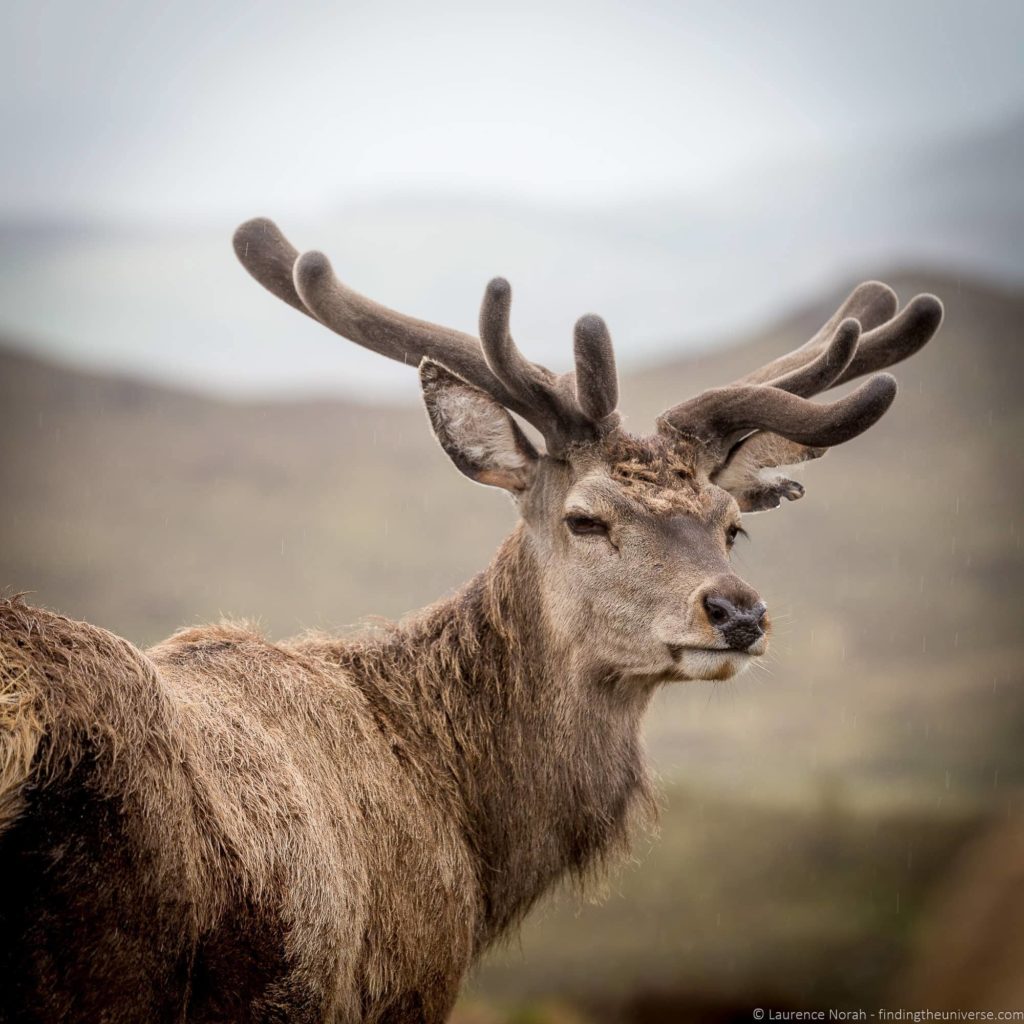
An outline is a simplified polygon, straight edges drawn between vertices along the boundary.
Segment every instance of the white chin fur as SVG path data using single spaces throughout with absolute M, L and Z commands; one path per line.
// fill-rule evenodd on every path
M 750 655 L 740 652 L 728 650 L 719 651 L 703 650 L 683 650 L 676 661 L 681 674 L 687 679 L 720 681 L 732 678 L 746 669 L 752 659 Z

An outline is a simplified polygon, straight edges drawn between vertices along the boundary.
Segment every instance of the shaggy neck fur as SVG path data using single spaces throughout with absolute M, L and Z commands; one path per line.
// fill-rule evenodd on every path
M 525 530 L 520 526 L 501 548 L 491 566 L 453 596 L 382 632 L 349 641 L 309 640 L 305 649 L 341 666 L 363 692 L 397 759 L 459 822 L 476 865 L 480 903 L 476 940 L 477 953 L 523 916 L 538 897 L 566 872 L 580 880 L 625 848 L 632 823 L 654 813 L 638 728 L 650 694 L 588 668 L 585 653 L 563 649 L 551 634 L 537 605 L 539 569 Z

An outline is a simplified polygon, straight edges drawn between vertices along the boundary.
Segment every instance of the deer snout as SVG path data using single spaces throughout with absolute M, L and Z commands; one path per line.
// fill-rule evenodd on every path
M 710 625 L 730 649 L 745 652 L 762 639 L 766 631 L 766 605 L 752 589 L 738 581 L 717 587 L 705 594 L 702 601 L 702 607 Z

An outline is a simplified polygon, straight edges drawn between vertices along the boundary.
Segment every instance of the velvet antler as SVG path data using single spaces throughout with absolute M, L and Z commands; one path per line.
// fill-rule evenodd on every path
M 827 405 L 810 402 L 809 397 L 902 360 L 920 349 L 936 332 L 943 316 L 940 300 L 930 295 L 918 295 L 897 315 L 895 293 L 880 282 L 868 282 L 856 288 L 824 327 L 804 346 L 763 366 L 729 386 L 710 390 L 666 411 L 658 421 L 662 432 L 694 436 L 727 452 L 743 434 L 763 429 L 804 445 L 826 447 L 847 441 L 872 426 L 891 404 L 896 392 L 895 380 L 888 374 L 876 375 L 844 399 Z
M 510 336 L 511 288 L 503 278 L 492 279 L 485 292 L 479 320 L 480 338 L 395 312 L 351 290 L 336 278 L 327 257 L 318 252 L 297 253 L 273 222 L 260 218 L 243 223 L 233 239 L 237 256 L 253 277 L 279 298 L 348 339 L 397 361 L 418 365 L 424 359 L 434 360 L 534 425 L 543 434 L 550 453 L 557 455 L 574 443 L 599 439 L 617 426 L 617 383 L 613 345 L 601 318 L 587 314 L 576 323 L 574 335 L 575 371 L 559 375 L 525 358 Z M 859 285 L 811 341 L 725 387 L 713 389 L 668 409 L 657 421 L 662 434 L 699 440 L 712 459 L 711 474 L 727 474 L 747 435 L 772 435 L 746 447 L 747 464 L 757 451 L 762 465 L 782 465 L 818 456 L 827 447 L 849 440 L 873 425 L 892 403 L 897 385 L 889 374 L 877 374 L 843 399 L 826 405 L 808 401 L 814 395 L 907 358 L 933 337 L 942 320 L 942 304 L 932 295 L 918 295 L 899 313 L 895 293 L 879 281 Z M 784 480 L 783 496 L 794 497 L 796 486 Z
M 242 224 L 234 236 L 234 248 L 242 264 L 257 281 L 281 299 L 346 338 L 390 358 L 417 366 L 425 357 L 443 365 L 537 427 L 554 455 L 574 442 L 596 439 L 616 425 L 617 380 L 611 340 L 603 321 L 591 314 L 577 322 L 575 333 L 575 373 L 558 375 L 524 358 L 509 333 L 511 290 L 505 279 L 495 278 L 486 289 L 480 315 L 481 339 L 393 311 L 351 290 L 336 278 L 327 257 L 317 251 L 299 255 L 272 221 L 260 217 Z
M 849 440 L 871 427 L 888 409 L 897 393 L 894 377 L 880 372 L 838 402 L 819 404 L 807 399 L 826 390 L 897 363 L 920 349 L 938 331 L 943 313 L 940 301 L 932 295 L 918 295 L 898 314 L 896 293 L 880 282 L 867 282 L 857 287 L 810 342 L 754 371 L 727 387 L 713 389 L 667 410 L 657 423 L 662 434 L 699 438 L 711 459 L 711 479 L 734 495 L 743 510 L 754 511 L 778 506 L 783 498 L 793 500 L 802 496 L 803 487 L 780 472 L 767 475 L 763 472 L 820 457 L 829 447 Z

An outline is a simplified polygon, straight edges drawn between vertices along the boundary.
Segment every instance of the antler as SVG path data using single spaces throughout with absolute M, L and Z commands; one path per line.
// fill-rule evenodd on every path
M 398 361 L 417 365 L 426 357 L 441 364 L 535 426 L 542 433 L 552 454 L 561 454 L 570 443 L 597 439 L 618 425 L 616 369 L 612 344 L 604 322 L 594 314 L 582 317 L 575 326 L 575 372 L 558 375 L 526 359 L 514 343 L 509 330 L 511 290 L 505 279 L 494 278 L 486 289 L 480 315 L 480 340 L 461 332 L 400 314 L 356 293 L 336 279 L 327 257 L 318 252 L 297 253 L 273 222 L 260 218 L 245 222 L 235 233 L 234 246 L 240 261 L 258 282 L 290 305 L 352 341 Z M 808 343 L 723 388 L 713 389 L 668 410 L 657 420 L 660 432 L 695 437 L 724 456 L 745 434 L 764 430 L 806 447 L 823 448 L 847 441 L 875 423 L 891 404 L 897 390 L 894 378 L 879 373 L 848 396 L 830 404 L 815 404 L 807 399 L 830 388 L 901 361 L 921 348 L 934 334 L 942 321 L 942 304 L 932 295 L 918 295 L 898 314 L 896 295 L 884 283 L 868 282 L 856 288 L 828 322 Z
M 901 361 L 920 349 L 937 331 L 943 315 L 941 302 L 932 295 L 916 295 L 898 315 L 896 294 L 881 282 L 867 282 L 857 287 L 825 325 L 807 344 L 747 375 L 728 387 L 713 389 L 667 410 L 657 422 L 661 432 L 694 436 L 726 453 L 745 434 L 756 430 L 769 431 L 798 444 L 825 448 L 848 440 L 874 425 L 895 398 L 896 382 L 889 374 L 876 374 L 848 396 L 830 404 L 817 404 L 806 399 L 831 388 Z
M 808 343 L 747 375 L 735 383 L 750 384 L 768 383 L 775 387 L 783 387 L 783 381 L 824 353 L 846 322 L 855 321 L 864 333 L 854 350 L 854 357 L 830 383 L 816 389 L 800 390 L 791 386 L 784 389 L 808 397 L 830 386 L 835 386 L 902 361 L 912 355 L 927 343 L 940 326 L 943 313 L 941 302 L 934 295 L 924 294 L 916 296 L 897 315 L 898 301 L 894 291 L 882 282 L 868 281 L 855 288 L 830 319 Z
M 511 288 L 503 278 L 493 279 L 486 289 L 480 315 L 481 341 L 459 331 L 403 315 L 358 294 L 336 279 L 327 257 L 318 252 L 298 253 L 272 221 L 261 217 L 242 224 L 234 235 L 234 248 L 241 263 L 256 280 L 279 298 L 346 338 L 390 358 L 417 366 L 425 357 L 440 363 L 540 429 L 550 452 L 557 454 L 572 442 L 599 437 L 616 425 L 617 382 L 613 350 L 607 329 L 600 318 L 589 314 L 577 322 L 575 332 L 575 372 L 558 376 L 524 358 L 509 334 Z

